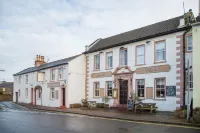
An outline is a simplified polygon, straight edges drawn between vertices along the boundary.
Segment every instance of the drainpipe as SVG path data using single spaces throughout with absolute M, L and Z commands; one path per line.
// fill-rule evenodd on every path
M 185 107 L 185 91 L 186 89 L 185 90 L 186 86 L 185 77 L 186 73 L 185 68 L 186 70 L 185 63 L 185 49 L 186 51 L 185 44 L 185 38 L 186 34 L 190 31 L 192 27 L 190 25 L 187 30 L 183 33 L 183 71 L 184 69 L 183 75 L 184 79 L 183 92 L 184 90 L 183 97 L 183 104 Z

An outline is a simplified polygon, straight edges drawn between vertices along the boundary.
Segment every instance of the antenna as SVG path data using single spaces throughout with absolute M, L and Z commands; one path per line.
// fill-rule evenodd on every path
M 183 1 L 183 6 L 184 14 L 185 16 L 185 8 L 184 3 Z

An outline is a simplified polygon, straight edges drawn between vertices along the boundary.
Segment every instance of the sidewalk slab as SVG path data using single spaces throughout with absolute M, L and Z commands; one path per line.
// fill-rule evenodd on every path
M 164 124 L 176 125 L 189 126 L 196 127 L 200 127 L 200 125 L 199 124 L 189 123 L 184 119 L 179 119 L 175 117 L 171 114 L 172 115 L 156 114 L 134 114 L 133 112 L 123 111 L 119 111 L 111 109 L 106 110 L 98 109 L 91 110 L 87 109 L 88 110 L 83 110 L 79 108 L 69 109 L 60 109 L 58 108 L 41 106 L 28 104 L 22 103 L 15 103 L 27 108 L 32 109 L 42 110 L 47 111 L 58 112 L 76 114 L 90 116 L 95 117 L 99 117 L 112 119 L 116 119 L 129 121 L 142 122 L 146 122 Z

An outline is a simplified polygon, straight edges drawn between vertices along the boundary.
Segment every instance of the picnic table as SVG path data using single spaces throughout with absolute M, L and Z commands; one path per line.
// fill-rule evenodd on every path
M 139 110 L 143 112 L 145 110 L 149 110 L 151 114 L 154 110 L 155 112 L 157 108 L 156 105 L 156 103 L 135 103 L 134 106 L 134 112 L 135 114 L 137 110 Z

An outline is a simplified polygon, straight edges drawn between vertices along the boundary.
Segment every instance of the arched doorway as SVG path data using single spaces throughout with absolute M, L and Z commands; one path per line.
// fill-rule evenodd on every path
M 38 105 L 37 102 L 37 100 L 41 101 L 40 105 L 42 105 L 42 87 L 38 85 L 37 85 L 34 90 L 34 105 Z

